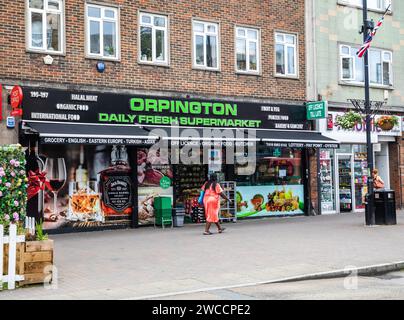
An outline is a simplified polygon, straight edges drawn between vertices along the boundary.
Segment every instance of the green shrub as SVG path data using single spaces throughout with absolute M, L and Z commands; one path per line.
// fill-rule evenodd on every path
M 6 145 L 0 146 L 0 224 L 3 224 L 6 230 L 7 230 L 10 223 L 14 223 L 18 224 L 23 223 L 26 215 L 27 189 L 27 184 L 28 180 L 26 176 L 25 163 L 26 165 L 25 155 L 21 145 Z

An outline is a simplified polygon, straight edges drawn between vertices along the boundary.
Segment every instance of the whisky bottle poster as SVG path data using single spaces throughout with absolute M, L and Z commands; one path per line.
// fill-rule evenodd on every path
M 56 163 L 63 163 L 64 168 L 47 168 L 53 172 L 51 180 L 48 172 L 44 192 L 43 221 L 45 230 L 66 229 L 104 228 L 118 225 L 129 226 L 132 216 L 128 214 L 123 217 L 111 219 L 105 213 L 103 209 L 103 201 L 107 200 L 107 205 L 121 212 L 133 206 L 134 196 L 132 180 L 127 176 L 111 176 L 106 186 L 108 192 L 103 192 L 99 174 L 111 167 L 111 156 L 112 146 L 104 145 L 55 145 L 45 145 L 40 145 L 39 155 L 45 164 L 48 159 L 63 159 L 63 161 L 56 161 Z M 132 157 L 133 152 L 129 152 L 129 165 L 135 168 L 137 159 Z M 56 209 L 53 201 L 56 195 Z M 64 170 L 65 174 L 59 174 Z

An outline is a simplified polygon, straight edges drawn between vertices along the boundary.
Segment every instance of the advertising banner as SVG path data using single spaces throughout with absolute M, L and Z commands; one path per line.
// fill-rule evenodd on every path
M 237 186 L 236 191 L 237 218 L 243 218 L 272 216 L 293 215 L 304 214 L 304 189 L 303 185 L 287 185 L 283 186 L 267 185 L 265 186 Z
M 23 120 L 30 121 L 82 123 L 105 125 L 103 124 L 157 126 L 168 126 L 175 124 L 180 126 L 207 127 L 244 128 L 258 129 L 303 130 L 308 130 L 308 122 L 306 118 L 306 111 L 303 105 L 268 104 L 214 100 L 180 99 L 168 97 L 158 97 L 124 94 L 84 92 L 34 88 L 24 87 L 23 92 Z
M 43 165 L 42 172 L 36 172 L 44 177 L 43 191 L 43 214 L 42 218 L 45 230 L 60 229 L 82 229 L 95 227 L 128 226 L 133 216 L 134 193 L 130 163 L 135 163 L 136 154 L 133 154 L 133 150 L 122 146 L 108 146 L 104 145 L 96 146 L 62 145 L 58 146 L 44 145 L 40 149 L 39 156 Z M 114 160 L 127 161 L 127 165 L 115 164 Z M 28 210 L 28 216 L 37 216 L 36 212 Z
M 139 225 L 153 224 L 155 216 L 154 201 L 155 197 L 166 196 L 173 198 L 173 189 L 172 185 L 173 175 L 172 166 L 167 164 L 169 159 L 149 149 L 143 148 L 137 151 L 137 174 L 139 187 L 138 188 L 138 221 Z

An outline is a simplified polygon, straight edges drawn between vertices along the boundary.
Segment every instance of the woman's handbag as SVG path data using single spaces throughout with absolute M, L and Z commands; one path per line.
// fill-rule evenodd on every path
M 200 195 L 198 199 L 198 203 L 202 206 L 203 205 L 203 201 L 205 193 L 205 191 L 203 190 L 201 190 Z

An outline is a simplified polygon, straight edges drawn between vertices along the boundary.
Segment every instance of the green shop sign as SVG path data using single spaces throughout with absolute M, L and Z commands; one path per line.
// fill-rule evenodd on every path
M 59 90 L 43 88 L 24 87 L 23 112 L 23 120 L 62 122 L 105 125 L 109 124 L 120 125 L 165 126 L 175 125 L 193 127 L 210 127 L 260 129 L 305 130 L 309 128 L 305 109 L 303 104 L 282 104 L 247 102 L 243 100 L 236 101 L 192 99 L 165 97 L 158 97 L 126 94 Z
M 325 101 L 321 101 L 317 102 L 307 102 L 306 104 L 307 120 L 311 120 L 322 119 L 326 118 L 327 112 L 327 102 Z

